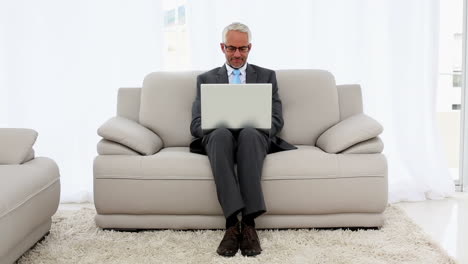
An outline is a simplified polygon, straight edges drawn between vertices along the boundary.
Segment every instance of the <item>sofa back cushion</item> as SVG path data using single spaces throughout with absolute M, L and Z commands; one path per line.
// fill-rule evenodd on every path
M 139 119 L 140 123 L 155 132 L 162 140 L 165 147 L 188 146 L 192 138 L 190 133 L 191 113 L 192 104 L 196 95 L 196 77 L 202 72 L 193 71 L 191 72 L 157 72 L 149 74 L 144 80 L 141 93 L 140 112 Z
M 283 107 L 283 112 L 284 126 L 280 134 L 283 139 L 294 145 L 315 145 L 317 138 L 328 128 L 339 122 L 340 117 L 339 108 L 338 93 L 333 75 L 327 71 L 321 70 L 312 70 L 280 70 L 276 71 L 280 97 Z
M 280 136 L 291 144 L 306 145 L 314 145 L 320 134 L 339 121 L 339 109 L 337 88 L 333 76 L 328 72 L 320 70 L 277 70 L 277 75 L 280 97 L 283 104 L 283 116 L 285 124 Z M 158 134 L 163 141 L 165 147 L 188 146 L 192 138 L 190 133 L 191 113 L 192 104 L 196 94 L 196 76 L 202 72 L 157 72 L 149 74 L 144 80 L 141 92 L 141 101 L 139 119 L 140 123 Z
M 0 128 L 0 165 L 16 165 L 21 164 L 30 160 L 34 158 L 34 153 L 32 148 L 38 136 L 38 134 L 35 130 L 26 128 Z

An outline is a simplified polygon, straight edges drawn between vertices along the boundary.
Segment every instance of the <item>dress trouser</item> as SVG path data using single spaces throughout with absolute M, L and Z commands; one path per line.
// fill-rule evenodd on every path
M 219 128 L 204 136 L 202 142 L 204 146 L 210 162 L 216 186 L 218 199 L 226 218 L 237 212 L 242 211 L 243 215 L 253 214 L 257 216 L 267 211 L 266 210 L 261 184 L 261 177 L 264 160 L 269 150 L 269 140 L 267 135 L 253 128 L 245 128 L 240 130 L 234 131 L 224 128 Z M 237 177 L 235 172 L 234 165 L 237 161 Z

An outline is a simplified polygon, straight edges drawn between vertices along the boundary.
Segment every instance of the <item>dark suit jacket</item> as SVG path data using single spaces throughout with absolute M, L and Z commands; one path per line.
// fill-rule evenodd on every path
M 271 70 L 251 64 L 247 64 L 246 73 L 246 83 L 272 83 L 272 125 L 269 133 L 270 149 L 269 153 L 271 153 L 286 150 L 296 149 L 297 148 L 277 136 L 283 127 L 284 123 L 282 116 L 282 104 L 278 92 L 278 87 L 275 72 Z M 190 145 L 190 151 L 195 153 L 206 154 L 202 144 L 203 132 L 201 128 L 201 116 L 200 93 L 200 85 L 203 83 L 229 83 L 226 66 L 224 65 L 197 76 L 197 94 L 192 106 L 192 119 L 190 129 L 191 133 L 195 138 Z

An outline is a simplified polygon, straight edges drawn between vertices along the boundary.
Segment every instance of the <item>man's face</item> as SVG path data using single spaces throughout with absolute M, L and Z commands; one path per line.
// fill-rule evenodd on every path
M 241 68 L 247 61 L 248 55 L 251 48 L 251 45 L 248 40 L 248 33 L 242 32 L 232 30 L 227 32 L 226 43 L 221 43 L 221 48 L 226 57 L 226 61 L 231 67 L 236 68 Z

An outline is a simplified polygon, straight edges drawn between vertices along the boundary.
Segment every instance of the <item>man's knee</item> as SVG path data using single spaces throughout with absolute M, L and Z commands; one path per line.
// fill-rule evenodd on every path
M 233 136 L 231 131 L 229 129 L 225 128 L 218 128 L 212 132 L 211 133 L 209 140 L 212 141 L 228 142 L 233 140 Z
M 239 141 L 243 141 L 245 140 L 249 141 L 263 139 L 260 137 L 264 136 L 258 130 L 254 128 L 248 127 L 249 128 L 244 128 L 240 131 L 239 136 Z

